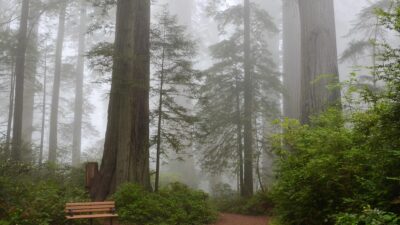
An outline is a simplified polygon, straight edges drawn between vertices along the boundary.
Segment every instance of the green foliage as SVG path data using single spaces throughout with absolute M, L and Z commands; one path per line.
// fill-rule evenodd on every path
M 400 223 L 400 217 L 397 215 L 393 213 L 381 211 L 382 210 L 373 209 L 365 208 L 362 213 L 358 214 L 353 214 L 347 213 L 338 215 L 336 218 L 336 225 L 396 225 Z
M 340 110 L 332 109 L 312 119 L 310 125 L 300 125 L 298 121 L 286 120 L 281 124 L 283 133 L 275 137 L 274 147 L 279 157 L 277 161 L 277 181 L 272 191 L 271 195 L 276 205 L 275 212 L 279 220 L 285 224 L 305 224 L 309 225 L 334 224 L 399 224 L 398 218 L 394 215 L 400 213 L 399 201 L 400 191 L 400 82 L 399 76 L 400 72 L 400 49 L 393 49 L 385 44 L 381 46 L 384 52 L 379 58 L 381 62 L 376 68 L 376 77 L 385 84 L 385 88 L 377 92 L 372 91 L 366 87 L 357 94 L 363 101 L 363 107 L 356 108 L 353 104 L 344 113 Z M 396 6 L 391 12 L 378 11 L 380 22 L 390 29 L 397 31 L 397 25 L 400 14 L 400 7 L 397 1 Z M 349 87 L 351 91 L 359 90 L 360 87 Z
M 392 135 L 400 131 L 393 129 L 392 124 L 384 124 L 387 115 L 390 111 L 390 106 L 382 104 L 366 112 L 353 113 L 349 118 L 345 118 L 340 111 L 330 110 L 318 117 L 313 119 L 310 126 L 306 125 L 302 126 L 297 121 L 285 120 L 282 125 L 284 133 L 276 137 L 275 147 L 279 156 L 278 163 L 278 179 L 272 191 L 272 196 L 276 205 L 275 211 L 280 219 L 287 224 L 333 224 L 332 216 L 341 212 L 358 212 L 366 205 L 372 205 L 381 209 L 390 210 L 396 207 L 391 203 L 400 193 L 400 182 L 388 178 L 400 175 L 399 147 L 400 141 Z M 285 148 L 280 147 L 282 139 L 285 144 Z
M 199 73 L 193 67 L 193 62 L 196 55 L 196 44 L 188 34 L 185 26 L 179 25 L 177 16 L 171 15 L 168 10 L 168 5 L 164 5 L 160 13 L 155 16 L 156 23 L 153 23 L 151 29 L 151 63 L 153 68 L 151 86 L 152 91 L 151 95 L 157 98 L 158 102 L 157 106 L 152 110 L 151 117 L 151 124 L 155 127 L 161 122 L 160 133 L 160 137 L 156 134 L 151 136 L 151 144 L 155 143 L 159 137 L 162 153 L 166 154 L 168 149 L 172 150 L 179 153 L 186 149 L 192 144 L 191 139 L 193 135 L 193 124 L 196 118 L 192 114 L 190 107 L 190 101 L 194 96 L 193 92 L 196 88 L 195 81 Z
M 79 187 L 83 187 L 82 179 L 83 175 L 82 171 L 78 171 L 67 168 L 63 169 L 50 166 L 39 167 L 26 164 L 19 164 L 7 162 L 2 162 L 0 170 L 0 219 L 0 224 L 40 225 L 57 225 L 66 223 L 64 211 L 65 203 L 71 201 L 83 200 L 87 199 L 84 190 Z
M 182 184 L 174 183 L 156 193 L 151 193 L 144 190 L 139 186 L 132 184 L 126 184 L 121 187 L 114 196 L 120 221 L 126 224 L 149 225 L 174 225 L 178 224 L 183 225 L 200 225 L 209 224 L 215 221 L 217 215 L 209 203 L 208 197 L 204 192 L 192 190 Z
M 258 192 L 250 198 L 246 198 L 240 197 L 238 193 L 232 190 L 228 184 L 218 184 L 213 188 L 213 192 L 212 201 L 218 210 L 222 212 L 242 214 L 249 215 L 268 215 L 272 208 L 272 202 L 270 198 L 267 193 L 263 192 Z
M 220 7 L 210 8 L 210 15 L 214 17 L 218 25 L 221 41 L 210 47 L 210 52 L 213 59 L 213 65 L 204 72 L 203 83 L 200 89 L 200 96 L 198 104 L 199 110 L 199 119 L 197 137 L 203 151 L 202 165 L 204 169 L 214 172 L 224 170 L 238 170 L 239 151 L 238 150 L 239 134 L 243 133 L 241 123 L 244 113 L 244 79 L 243 18 L 243 5 L 232 5 L 224 10 L 216 10 Z M 251 43 L 252 55 L 251 59 L 252 69 L 252 87 L 254 98 L 253 112 L 255 124 L 257 143 L 264 143 L 263 124 L 259 121 L 278 117 L 279 113 L 279 99 L 281 91 L 281 83 L 279 79 L 279 73 L 270 52 L 266 36 L 276 34 L 277 29 L 268 13 L 255 4 L 251 4 Z

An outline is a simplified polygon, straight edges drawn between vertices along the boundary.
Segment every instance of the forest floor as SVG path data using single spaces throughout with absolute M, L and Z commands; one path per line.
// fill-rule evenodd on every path
M 221 213 L 217 223 L 213 224 L 214 225 L 268 225 L 268 217 L 264 216 L 249 216 L 234 214 Z M 104 221 L 103 225 L 108 225 L 109 223 L 108 221 Z M 116 221 L 112 224 L 117 225 L 119 224 Z
M 268 217 L 262 216 L 247 216 L 234 214 L 230 214 L 222 213 L 217 223 L 213 225 L 267 225 L 268 223 Z

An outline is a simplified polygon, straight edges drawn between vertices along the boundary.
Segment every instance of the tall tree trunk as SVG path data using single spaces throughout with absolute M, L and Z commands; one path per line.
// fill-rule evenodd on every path
M 108 113 L 108 120 L 103 157 L 101 167 L 99 172 L 95 179 L 91 194 L 92 198 L 96 200 L 104 200 L 108 195 L 113 193 L 120 184 L 127 182 L 133 182 L 138 184 L 151 191 L 149 167 L 149 85 L 150 61 L 149 44 L 150 22 L 150 0 L 118 0 L 117 5 L 116 28 L 114 63 Z
M 29 12 L 29 8 L 30 0 L 23 0 L 22 4 L 20 25 L 19 29 L 17 47 L 16 57 L 15 72 L 16 79 L 15 90 L 16 90 L 15 97 L 14 114 L 13 131 L 12 152 L 11 156 L 12 160 L 17 161 L 21 161 L 22 157 L 22 149 L 23 145 L 22 132 L 23 106 L 24 81 L 25 65 L 25 57 L 27 46 L 27 33 Z
M 24 95 L 23 113 L 22 134 L 22 138 L 26 147 L 23 153 L 23 160 L 29 162 L 33 160 L 32 151 L 32 136 L 34 129 L 33 123 L 34 113 L 34 101 L 36 89 L 36 81 L 37 67 L 39 59 L 38 44 L 38 40 L 39 24 L 40 16 L 38 10 L 32 10 L 34 8 L 31 8 L 31 14 L 29 21 L 28 43 L 26 55 L 25 73 L 24 90 Z
M 11 67 L 10 86 L 9 102 L 8 117 L 7 129 L 6 138 L 6 146 L 5 151 L 6 149 L 6 156 L 4 156 L 8 159 L 10 156 L 10 151 L 11 131 L 13 119 L 14 102 L 15 92 L 15 79 L 14 66 L 14 62 L 15 60 L 13 54 L 11 57 Z
M 243 170 L 243 145 L 242 138 L 243 140 L 242 133 L 242 124 L 241 109 L 240 104 L 241 106 L 240 95 L 240 90 L 238 77 L 236 77 L 236 85 L 235 89 L 236 95 L 236 119 L 237 125 L 236 123 L 237 129 L 237 143 L 238 153 L 239 175 L 239 185 L 240 195 L 244 197 L 243 187 L 244 183 Z
M 244 179 L 243 192 L 244 196 L 248 197 L 253 195 L 253 140 L 252 121 L 253 109 L 252 76 L 252 65 L 251 58 L 250 19 L 250 0 L 244 0 Z
M 62 61 L 62 57 L 64 37 L 65 27 L 65 22 L 67 2 L 66 1 L 62 1 L 60 6 L 59 19 L 57 39 L 56 43 L 55 64 L 55 69 L 53 85 L 52 98 L 51 108 L 50 123 L 49 146 L 49 159 L 48 157 L 49 162 L 56 163 L 57 157 L 57 152 L 58 120 L 59 103 L 60 89 L 60 84 Z
M 289 118 L 300 119 L 301 85 L 301 39 L 300 24 L 299 5 L 298 0 L 284 0 L 283 3 L 283 79 L 284 89 L 283 110 L 284 116 Z
M 47 83 L 47 44 L 46 47 L 44 58 L 44 63 L 43 82 L 43 87 L 42 106 L 42 110 L 41 129 L 41 135 L 39 151 L 39 165 L 41 165 L 43 161 L 43 153 L 44 145 L 45 127 L 46 111 Z
M 340 104 L 340 90 L 337 88 L 331 90 L 328 86 L 339 82 L 337 56 L 336 37 L 333 0 L 299 0 L 299 4 L 301 23 L 301 58 L 302 62 L 301 93 L 301 119 L 302 123 L 308 123 L 311 116 L 322 112 L 330 106 L 336 104 Z
M 86 2 L 82 0 L 81 2 L 80 21 L 78 51 L 77 75 L 76 82 L 75 102 L 74 113 L 73 136 L 72 166 L 77 167 L 80 165 L 81 145 L 82 124 L 83 106 L 83 95 L 84 73 L 84 61 L 85 45 L 86 23 Z

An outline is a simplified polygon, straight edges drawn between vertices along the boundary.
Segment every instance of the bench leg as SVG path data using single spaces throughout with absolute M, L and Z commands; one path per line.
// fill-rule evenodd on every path
M 90 219 L 90 225 L 93 225 L 93 219 Z
M 110 218 L 110 225 L 113 225 L 113 218 Z

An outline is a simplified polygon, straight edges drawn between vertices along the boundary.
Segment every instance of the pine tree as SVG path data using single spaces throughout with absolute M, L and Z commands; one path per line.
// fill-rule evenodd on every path
M 176 16 L 171 16 L 165 6 L 160 14 L 156 17 L 157 23 L 154 24 L 152 31 L 151 45 L 152 59 L 152 64 L 154 68 L 154 75 L 158 84 L 153 89 L 153 93 L 158 96 L 158 106 L 153 115 L 156 119 L 152 120 L 157 123 L 157 132 L 153 139 L 156 143 L 156 167 L 155 190 L 156 192 L 159 186 L 160 166 L 161 154 L 167 155 L 167 148 L 176 152 L 181 152 L 191 144 L 192 130 L 194 119 L 189 110 L 183 106 L 178 102 L 178 98 L 185 94 L 190 100 L 190 96 L 196 73 L 192 68 L 192 60 L 195 55 L 195 44 L 185 33 L 185 27 L 178 25 Z
M 369 4 L 369 5 L 362 9 L 357 18 L 354 25 L 348 35 L 350 37 L 354 36 L 354 34 L 362 34 L 360 39 L 350 41 L 347 47 L 340 57 L 340 62 L 350 61 L 356 66 L 358 67 L 362 65 L 363 61 L 365 61 L 364 57 L 368 57 L 368 65 L 372 65 L 371 74 L 359 76 L 358 79 L 359 83 L 363 86 L 368 86 L 369 90 L 378 92 L 379 88 L 377 85 L 377 67 L 378 55 L 385 51 L 379 45 L 378 43 L 385 43 L 388 36 L 388 33 L 385 27 L 381 25 L 376 10 L 379 9 L 389 10 L 392 6 L 393 2 L 389 0 L 380 0 Z
M 200 110 L 199 115 L 198 133 L 199 143 L 203 151 L 203 168 L 214 172 L 232 168 L 240 173 L 243 168 L 244 160 L 242 149 L 244 132 L 243 126 L 244 118 L 244 58 L 243 6 L 237 5 L 220 12 L 216 12 L 215 17 L 219 23 L 221 35 L 225 35 L 232 27 L 234 28 L 228 37 L 210 48 L 211 54 L 214 60 L 214 65 L 205 71 L 204 84 L 201 89 L 201 97 L 199 101 Z M 252 125 L 259 115 L 274 117 L 279 111 L 278 100 L 281 86 L 276 68 L 270 54 L 265 34 L 278 32 L 268 14 L 255 4 L 251 4 L 251 45 L 253 73 L 251 87 L 253 94 L 253 115 L 251 119 Z M 256 137 L 256 131 L 252 130 L 252 142 Z M 240 178 L 241 187 L 244 186 L 244 179 Z M 243 188 L 241 195 L 248 195 Z

